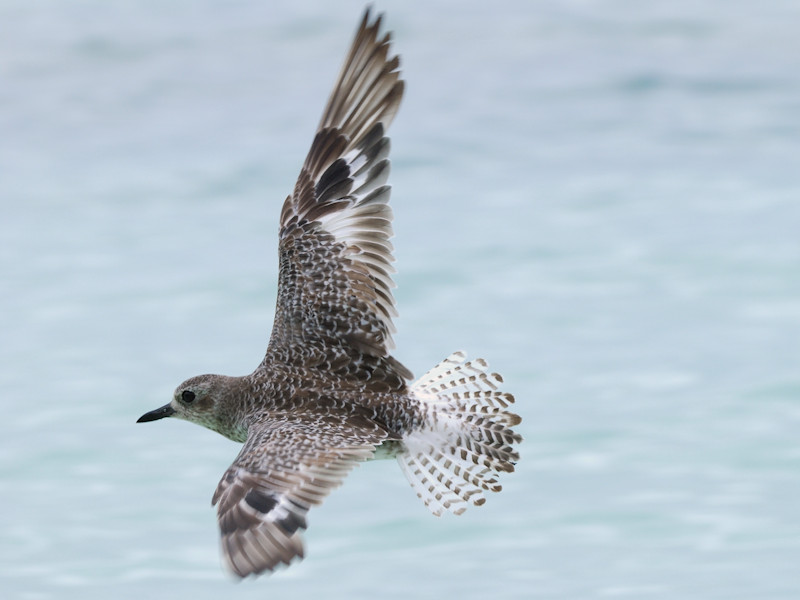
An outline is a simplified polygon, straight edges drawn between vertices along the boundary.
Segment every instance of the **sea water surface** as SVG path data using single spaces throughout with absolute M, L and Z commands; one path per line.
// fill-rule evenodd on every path
M 403 61 L 407 97 L 391 129 L 399 317 L 396 356 L 419 375 L 456 348 L 487 358 L 516 396 L 525 438 L 517 471 L 485 505 L 456 518 L 432 518 L 390 460 L 362 465 L 309 519 L 306 560 L 272 576 L 235 584 L 221 569 L 211 494 L 239 447 L 208 430 L 178 421 L 135 425 L 137 416 L 168 401 L 175 385 L 200 372 L 243 374 L 258 364 L 266 347 L 276 293 L 277 212 L 290 190 L 363 7 L 360 2 L 138 2 L 5 0 L 0 5 L 0 584 L 3 598 L 322 598 L 797 599 L 800 591 L 800 7 L 794 0 L 674 2 L 603 1 L 379 2 Z

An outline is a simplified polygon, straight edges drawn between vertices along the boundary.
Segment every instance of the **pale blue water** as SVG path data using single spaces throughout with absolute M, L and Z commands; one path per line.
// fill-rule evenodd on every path
M 284 8 L 264 2 L 16 2 L 0 3 L 0 440 L 0 583 L 3 598 L 522 598 L 795 599 L 800 593 L 800 132 L 800 6 L 794 0 L 690 2 L 404 2 L 382 0 L 409 81 L 405 103 L 392 130 L 399 325 L 397 356 L 419 374 L 458 347 L 486 357 L 504 376 L 524 418 L 522 459 L 503 493 L 461 517 L 437 520 L 427 513 L 392 462 L 365 464 L 310 517 L 307 560 L 277 575 L 235 585 L 220 569 L 212 492 L 238 447 L 211 432 L 177 421 L 135 426 L 137 416 L 166 402 L 175 384 L 199 372 L 245 373 L 258 364 L 266 345 L 275 298 L 277 212 L 297 173 L 331 84 L 363 7 L 360 2 L 312 2 Z

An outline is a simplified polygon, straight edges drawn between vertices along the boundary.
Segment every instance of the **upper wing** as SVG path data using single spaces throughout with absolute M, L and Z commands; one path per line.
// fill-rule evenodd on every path
M 262 426 L 253 426 L 249 436 L 239 455 L 220 481 L 212 501 L 216 505 L 221 532 L 223 554 L 230 568 L 240 577 L 272 570 L 281 563 L 288 565 L 294 557 L 303 558 L 303 546 L 300 534 L 306 527 L 306 514 L 311 506 L 321 503 L 325 496 L 339 484 L 356 463 L 371 457 L 377 445 L 387 438 L 389 434 L 372 422 L 357 416 L 345 417 L 294 413 L 269 416 Z
M 412 374 L 389 355 L 394 329 L 392 318 L 396 313 L 392 291 L 392 212 L 388 205 L 389 139 L 384 135 L 398 108 L 405 87 L 398 71 L 399 57 L 389 58 L 389 33 L 379 38 L 380 16 L 372 23 L 367 9 L 345 61 L 292 194 L 286 200 L 281 211 L 279 243 L 280 265 L 277 307 L 269 348 L 262 367 L 272 360 L 321 369 L 394 389 L 403 387 Z

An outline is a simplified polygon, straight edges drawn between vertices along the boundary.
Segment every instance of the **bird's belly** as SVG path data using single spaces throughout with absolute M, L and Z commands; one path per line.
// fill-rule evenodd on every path
M 389 440 L 380 444 L 376 449 L 371 460 L 378 460 L 396 458 L 403 450 L 403 445 L 401 441 Z

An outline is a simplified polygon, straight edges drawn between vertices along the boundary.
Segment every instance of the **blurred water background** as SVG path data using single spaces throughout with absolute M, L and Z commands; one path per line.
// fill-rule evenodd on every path
M 4 0 L 0 5 L 0 576 L 3 598 L 510 598 L 797 599 L 800 595 L 800 41 L 800 5 L 793 0 L 633 1 L 380 2 L 402 58 L 408 93 L 392 131 L 399 358 L 418 375 L 457 348 L 486 357 L 516 395 L 525 438 L 517 473 L 505 478 L 505 491 L 457 519 L 429 516 L 391 461 L 362 465 L 310 518 L 306 560 L 276 575 L 234 585 L 220 568 L 217 526 L 209 498 L 238 446 L 200 427 L 174 421 L 135 426 L 137 416 L 168 401 L 175 384 L 196 373 L 249 373 L 265 351 L 275 301 L 277 212 L 297 175 L 325 100 L 363 8 L 362 2 L 56 1 Z

